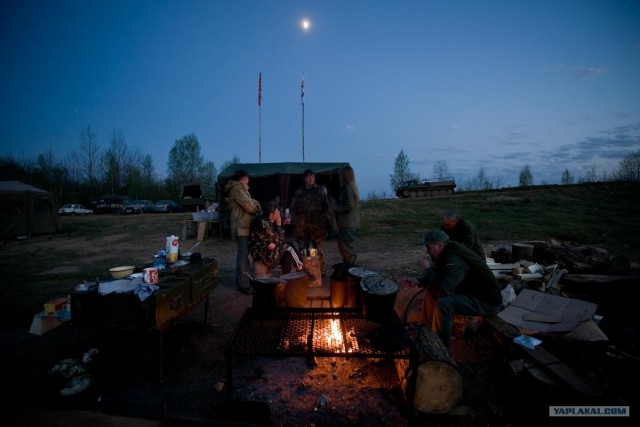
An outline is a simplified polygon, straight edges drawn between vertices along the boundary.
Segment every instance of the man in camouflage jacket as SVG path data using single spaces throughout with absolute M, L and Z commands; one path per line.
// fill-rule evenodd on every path
M 315 182 L 315 175 L 312 170 L 308 169 L 303 172 L 304 185 L 295 192 L 292 199 L 290 207 L 290 214 L 295 225 L 294 230 L 294 236 L 298 243 L 300 250 L 312 247 L 316 248 L 321 259 L 322 270 L 324 271 L 324 243 L 328 234 L 329 205 L 326 187 L 318 186 Z

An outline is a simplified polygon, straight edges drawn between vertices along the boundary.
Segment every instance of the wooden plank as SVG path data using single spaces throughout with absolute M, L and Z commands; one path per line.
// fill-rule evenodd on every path
M 516 346 L 523 351 L 529 359 L 555 380 L 563 384 L 584 395 L 595 397 L 601 397 L 603 392 L 589 383 L 585 378 L 572 368 L 560 360 L 544 348 L 544 344 L 540 344 L 534 349 L 530 349 L 520 346 Z M 509 343 L 513 343 L 513 339 L 520 334 L 519 330 L 514 326 L 506 322 L 497 316 L 488 316 L 484 319 L 499 332 L 506 337 Z
M 207 222 L 205 221 L 199 221 L 198 224 L 197 241 L 201 242 L 202 241 L 204 240 L 204 237 L 207 226 Z

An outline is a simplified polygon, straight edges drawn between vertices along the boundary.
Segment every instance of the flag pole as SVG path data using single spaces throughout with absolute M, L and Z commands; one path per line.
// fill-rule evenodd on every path
M 260 71 L 259 75 L 258 88 L 258 95 L 259 117 L 259 145 L 258 158 L 260 164 L 261 162 L 261 153 L 262 139 L 261 106 L 261 100 L 262 94 L 261 96 L 262 88 L 262 74 Z
M 304 100 L 304 72 L 302 76 L 301 87 L 301 97 L 302 119 L 302 161 L 304 164 L 305 160 L 305 154 L 304 133 L 304 119 L 305 115 Z

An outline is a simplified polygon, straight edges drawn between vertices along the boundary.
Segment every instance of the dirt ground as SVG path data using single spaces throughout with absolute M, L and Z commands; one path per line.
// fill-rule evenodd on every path
M 69 322 L 41 336 L 30 334 L 28 320 L 36 312 L 23 312 L 37 306 L 43 295 L 69 292 L 75 284 L 40 291 L 32 296 L 37 303 L 7 301 L 21 307 L 20 322 L 10 321 L 0 330 L 1 358 L 3 417 L 13 425 L 65 425 L 60 418 L 74 411 L 91 411 L 112 416 L 164 421 L 166 425 L 192 424 L 225 425 L 232 422 L 289 426 L 383 425 L 398 426 L 421 425 L 520 425 L 537 418 L 546 419 L 549 400 L 561 394 L 558 390 L 528 377 L 516 377 L 510 369 L 505 351 L 497 345 L 490 327 L 484 324 L 474 336 L 452 340 L 452 354 L 464 377 L 464 399 L 450 415 L 417 416 L 404 405 L 398 378 L 387 361 L 349 359 L 323 360 L 314 368 L 309 368 L 304 360 L 255 358 L 241 361 L 233 370 L 235 401 L 227 401 L 227 368 L 224 351 L 241 316 L 251 304 L 251 298 L 237 291 L 232 281 L 235 258 L 235 242 L 210 235 L 196 249 L 205 257 L 215 258 L 219 265 L 218 285 L 209 297 L 210 309 L 204 324 L 204 305 L 199 306 L 162 336 L 164 376 L 157 377 L 157 337 L 138 334 L 118 335 L 80 331 Z M 60 266 L 49 264 L 49 270 L 31 272 L 46 277 L 77 271 L 98 260 L 102 262 L 114 254 L 107 249 L 115 244 L 120 255 L 129 253 L 137 266 L 149 263 L 166 235 L 180 231 L 150 230 L 146 242 L 113 236 L 100 241 L 58 237 L 34 237 L 27 241 L 9 242 L 2 248 L 4 274 L 21 260 L 38 253 L 51 257 L 70 251 L 82 254 L 82 260 Z M 410 245 L 389 246 L 382 252 L 363 240 L 356 264 L 397 278 L 417 274 L 417 262 L 424 248 Z M 87 365 L 92 382 L 86 391 L 66 398 L 59 393 L 69 382 L 49 372 L 62 359 L 80 358 L 92 349 L 99 351 Z M 401 319 L 416 290 L 402 290 L 398 294 L 395 308 Z M 327 266 L 340 262 L 335 240 L 328 240 L 326 251 Z M 6 280 L 1 289 L 4 297 L 10 298 L 11 286 Z M 180 243 L 189 248 L 196 241 L 191 238 Z M 14 262 L 6 261 L 9 253 Z

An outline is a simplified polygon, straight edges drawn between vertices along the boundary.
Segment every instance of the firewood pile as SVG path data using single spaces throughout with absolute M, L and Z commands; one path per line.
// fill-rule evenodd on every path
M 524 290 L 538 291 L 556 297 L 564 297 L 597 305 L 588 333 L 576 332 L 544 332 L 512 328 L 515 332 L 534 336 L 544 342 L 543 354 L 537 350 L 529 351 L 524 365 L 537 369 L 542 354 L 554 360 L 557 365 L 565 368 L 565 375 L 558 376 L 548 370 L 537 374 L 547 382 L 558 385 L 558 380 L 573 384 L 579 392 L 585 391 L 607 402 L 619 402 L 629 398 L 625 383 L 640 376 L 640 333 L 636 314 L 638 297 L 640 297 L 640 265 L 624 255 L 613 255 L 605 248 L 579 244 L 537 241 L 492 247 L 488 264 L 505 289 L 512 289 L 511 302 Z M 493 325 L 500 330 L 499 320 Z M 541 317 L 553 317 L 553 312 Z

